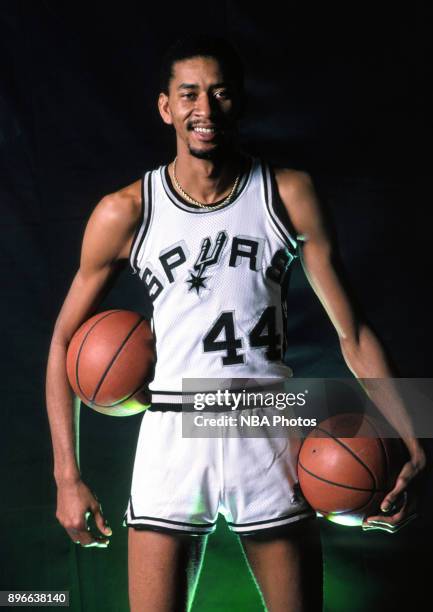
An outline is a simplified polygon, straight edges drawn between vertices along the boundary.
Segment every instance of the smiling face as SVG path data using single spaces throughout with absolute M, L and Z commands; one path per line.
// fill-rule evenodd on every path
M 225 80 L 221 67 L 216 59 L 209 57 L 196 57 L 174 62 L 168 93 L 160 93 L 158 102 L 159 110 L 164 122 L 173 125 L 176 131 L 178 153 L 183 149 L 187 149 L 191 155 L 203 159 L 214 159 L 231 148 L 236 129 L 236 122 L 239 105 L 239 95 L 233 83 Z

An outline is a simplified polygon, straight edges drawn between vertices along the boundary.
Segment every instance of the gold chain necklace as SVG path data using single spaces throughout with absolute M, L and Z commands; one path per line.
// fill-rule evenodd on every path
M 176 167 L 177 155 L 173 165 L 173 174 L 175 183 L 177 188 L 181 193 L 185 199 L 186 199 L 191 203 L 198 206 L 198 207 L 210 210 L 214 210 L 219 208 L 229 203 L 235 192 L 237 188 L 240 178 L 240 174 L 238 175 L 230 192 L 226 198 L 222 202 L 217 205 L 208 204 L 202 203 L 194 199 L 188 194 L 183 190 L 178 181 L 176 174 Z

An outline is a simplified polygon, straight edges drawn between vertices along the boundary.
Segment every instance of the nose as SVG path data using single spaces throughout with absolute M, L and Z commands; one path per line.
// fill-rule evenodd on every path
M 197 96 L 196 101 L 195 108 L 196 114 L 202 117 L 210 117 L 213 111 L 213 106 L 212 108 L 211 100 L 207 93 L 208 92 L 201 92 L 201 94 Z

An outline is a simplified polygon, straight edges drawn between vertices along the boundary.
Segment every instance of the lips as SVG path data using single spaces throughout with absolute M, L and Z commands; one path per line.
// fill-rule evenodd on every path
M 199 140 L 205 142 L 211 141 L 215 139 L 216 135 L 216 134 L 212 132 L 210 133 L 205 133 L 195 132 L 194 130 L 194 136 Z

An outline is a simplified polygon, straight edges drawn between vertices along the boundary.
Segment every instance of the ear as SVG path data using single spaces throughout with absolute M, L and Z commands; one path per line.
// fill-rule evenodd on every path
M 168 97 L 166 93 L 160 92 L 158 99 L 158 108 L 161 116 L 164 122 L 165 123 L 170 125 L 173 124 L 170 107 L 169 106 Z

